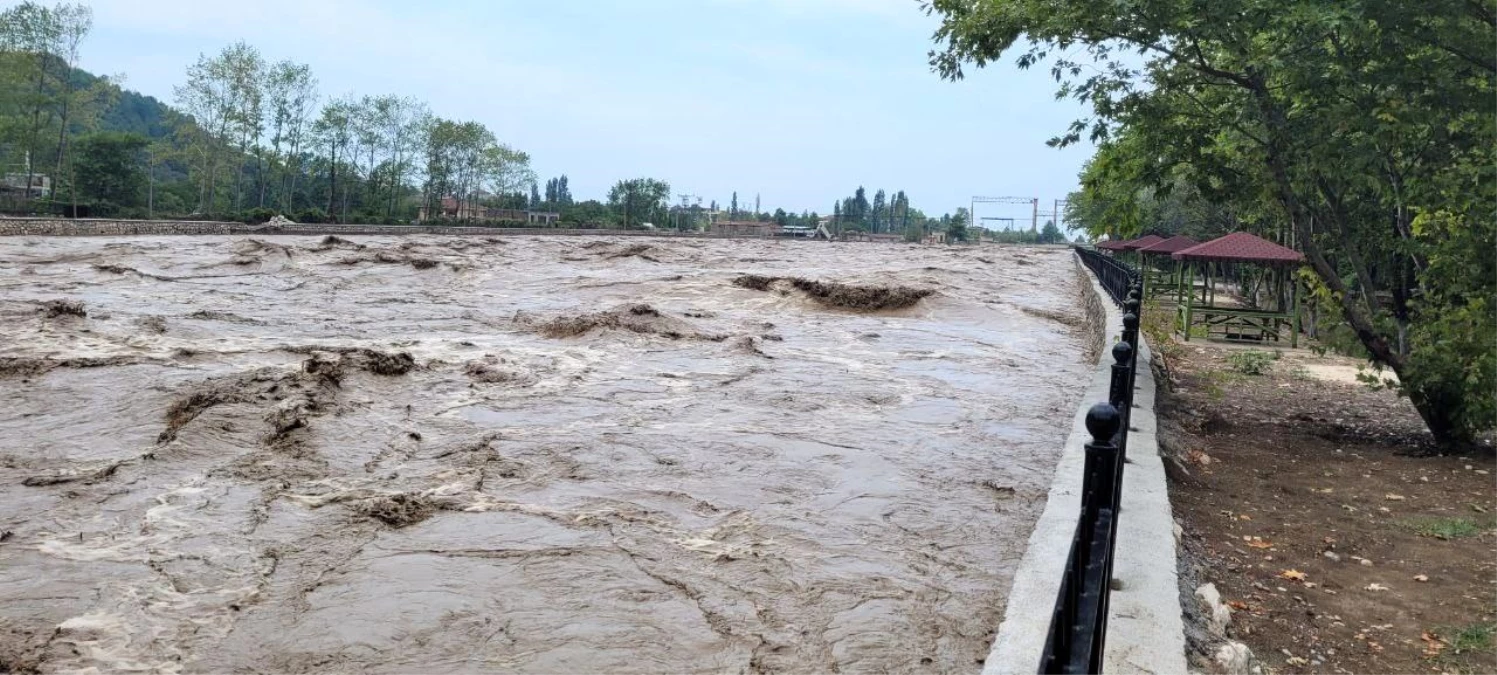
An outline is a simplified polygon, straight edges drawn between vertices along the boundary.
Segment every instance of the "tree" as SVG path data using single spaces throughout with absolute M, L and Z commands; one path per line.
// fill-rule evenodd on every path
M 738 197 L 736 191 L 734 191 L 731 198 L 729 214 L 729 219 L 736 219 L 738 212 Z
M 270 162 L 279 170 L 279 177 L 273 181 L 279 191 L 281 210 L 290 212 L 295 207 L 293 199 L 308 119 L 316 101 L 317 80 L 312 76 L 309 66 L 288 61 L 281 61 L 273 65 L 267 73 L 265 86 L 266 108 L 268 114 L 271 148 Z
M 851 208 L 843 210 L 850 212 L 849 216 L 852 221 L 858 225 L 860 229 L 866 226 L 870 208 L 864 188 L 860 185 L 856 190 L 851 204 Z
M 967 208 L 958 208 L 954 215 L 947 217 L 943 217 L 948 242 L 966 241 L 969 235 L 968 228 L 969 213 Z
M 64 163 L 67 158 L 68 141 L 75 93 L 73 73 L 79 57 L 79 49 L 84 38 L 92 29 L 93 11 L 86 6 L 63 4 L 51 10 L 55 26 L 56 46 L 62 61 L 59 65 L 62 71 L 61 80 L 59 124 L 54 179 L 60 179 L 64 174 Z M 76 189 L 74 189 L 74 205 L 76 213 Z
M 53 102 L 48 92 L 49 78 L 55 79 L 51 66 L 61 33 L 55 14 L 47 7 L 28 1 L 0 12 L 0 35 L 6 54 L 6 68 L 0 70 L 15 79 L 17 114 L 6 131 L 6 136 L 19 146 L 24 156 L 28 186 L 32 185 L 37 171 L 36 163 L 42 156 L 45 116 Z
M 539 209 L 541 202 L 541 198 L 538 186 L 533 181 L 530 186 L 530 197 L 528 205 L 528 208 L 534 210 Z
M 258 75 L 263 65 L 257 50 L 242 41 L 225 48 L 218 56 L 211 58 L 201 54 L 196 63 L 188 69 L 188 81 L 175 89 L 175 96 L 203 133 L 196 137 L 200 184 L 198 211 L 210 212 L 217 204 L 218 173 L 227 148 L 232 148 L 236 139 L 241 139 L 252 111 L 258 120 L 259 103 L 255 93 L 258 89 Z
M 882 232 L 887 230 L 889 221 L 887 214 L 886 196 L 883 189 L 879 189 L 875 194 L 871 208 L 870 219 L 870 225 L 873 232 Z
M 630 228 L 655 219 L 666 210 L 671 188 L 668 183 L 656 179 L 640 178 L 618 181 L 608 194 L 609 208 L 622 219 L 624 228 Z
M 1047 220 L 1039 236 L 1040 243 L 1061 243 L 1065 242 L 1065 238 L 1058 227 L 1053 220 Z
M 80 138 L 75 147 L 76 154 L 74 191 L 94 204 L 98 212 L 112 213 L 121 208 L 139 206 L 146 183 L 144 152 L 150 141 L 144 136 L 114 132 L 103 132 Z
M 932 10 L 943 17 L 931 63 L 946 78 L 961 78 L 963 64 L 986 65 L 1024 38 L 1018 62 L 1022 68 L 1041 63 L 1049 54 L 1085 52 L 1093 68 L 1068 55 L 1051 64 L 1062 93 L 1093 104 L 1093 117 L 1076 121 L 1051 143 L 1065 146 L 1087 136 L 1101 144 L 1085 188 L 1101 203 L 1126 204 L 1141 188 L 1166 189 L 1177 179 L 1257 217 L 1259 231 L 1293 242 L 1306 255 L 1314 284 L 1339 305 L 1343 317 L 1376 363 L 1392 369 L 1437 442 L 1462 443 L 1497 425 L 1497 357 L 1488 338 L 1497 328 L 1497 265 L 1490 254 L 1497 232 L 1491 214 L 1496 212 L 1497 116 L 1490 114 L 1497 68 L 1491 41 L 1497 17 L 1488 2 L 1375 0 L 1343 6 L 1302 0 L 1245 0 L 1207 5 L 1129 4 L 1099 5 L 1081 0 L 1001 0 L 978 5 L 962 0 L 933 0 Z M 1141 69 L 1116 55 L 1125 52 L 1144 55 Z
M 323 107 L 319 117 L 312 125 L 312 132 L 326 152 L 326 162 L 329 179 L 327 215 L 331 216 L 337 213 L 339 221 L 346 219 L 346 213 L 339 211 L 337 202 L 339 155 L 340 151 L 344 153 L 344 161 L 347 162 L 347 152 L 354 136 L 352 115 L 354 103 L 346 98 L 331 101 Z
M 607 206 L 595 200 L 589 200 L 567 206 L 562 212 L 561 221 L 569 224 L 586 227 L 601 227 L 611 220 L 612 214 Z

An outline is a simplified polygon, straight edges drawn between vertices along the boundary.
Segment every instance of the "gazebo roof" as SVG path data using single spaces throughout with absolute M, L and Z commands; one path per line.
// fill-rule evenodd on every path
M 1181 235 L 1177 235 L 1145 247 L 1138 250 L 1142 253 L 1152 255 L 1169 255 L 1182 250 L 1195 246 L 1200 243 L 1196 239 Z
M 1243 262 L 1275 265 L 1296 264 L 1304 261 L 1304 254 L 1246 232 L 1235 232 L 1225 236 L 1172 253 L 1174 259 L 1232 262 Z
M 1126 240 L 1105 240 L 1107 241 L 1098 242 L 1095 246 L 1095 248 L 1103 250 L 1123 250 L 1122 247 L 1129 242 Z
M 1152 234 L 1121 243 L 1121 250 L 1138 250 L 1151 245 L 1164 241 L 1164 238 Z

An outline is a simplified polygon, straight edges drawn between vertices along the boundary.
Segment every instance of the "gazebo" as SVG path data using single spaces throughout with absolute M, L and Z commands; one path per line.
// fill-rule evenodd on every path
M 1141 271 L 1143 265 L 1142 255 L 1136 253 L 1143 248 L 1163 241 L 1163 238 L 1157 235 L 1150 234 L 1120 243 L 1120 250 L 1134 252 L 1134 262 Z
M 1095 249 L 1107 252 L 1114 255 L 1119 251 L 1123 250 L 1123 246 L 1129 241 L 1125 240 L 1114 240 L 1111 239 L 1099 242 L 1095 244 Z
M 1186 271 L 1178 290 L 1178 327 L 1187 342 L 1197 325 L 1203 326 L 1205 337 L 1251 342 L 1280 341 L 1287 329 L 1292 347 L 1296 347 L 1300 330 L 1298 283 L 1293 278 L 1293 273 L 1304 261 L 1304 254 L 1248 233 L 1236 232 L 1217 239 L 1179 250 L 1171 254 L 1172 259 L 1185 263 Z M 1240 303 L 1227 296 L 1217 299 L 1216 282 L 1228 276 L 1237 278 Z M 1195 282 L 1197 269 L 1203 273 L 1205 284 L 1198 288 Z
M 1177 235 L 1138 249 L 1141 258 L 1141 270 L 1145 277 L 1145 293 L 1160 300 L 1167 300 L 1178 302 L 1184 280 L 1184 263 L 1173 259 L 1173 254 L 1201 243 L 1196 240 L 1186 236 Z

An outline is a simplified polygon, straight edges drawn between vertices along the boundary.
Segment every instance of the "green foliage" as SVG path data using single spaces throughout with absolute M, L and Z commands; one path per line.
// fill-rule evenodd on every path
M 102 132 L 79 138 L 74 145 L 74 187 L 82 200 L 95 204 L 95 215 L 110 215 L 123 208 L 135 207 L 142 204 L 147 180 L 142 159 L 149 140 L 144 136 L 114 132 Z
M 596 200 L 586 200 L 562 209 L 560 219 L 562 223 L 576 227 L 595 228 L 604 227 L 611 223 L 613 218 L 608 206 Z
M 248 210 L 243 214 L 242 219 L 246 224 L 264 224 L 279 214 L 274 209 L 259 207 Z
M 968 226 L 968 210 L 964 208 L 958 208 L 956 214 L 950 217 L 946 227 L 947 238 L 948 242 L 955 242 L 966 241 L 969 235 Z
M 668 210 L 667 202 L 671 194 L 669 184 L 663 181 L 649 178 L 639 178 L 618 181 L 609 192 L 608 199 L 609 209 L 620 217 L 625 228 L 641 228 L 645 223 L 664 224 Z
M 1257 376 L 1265 374 L 1271 370 L 1276 357 L 1270 353 L 1256 350 L 1235 351 L 1226 356 L 1231 371 L 1246 375 Z

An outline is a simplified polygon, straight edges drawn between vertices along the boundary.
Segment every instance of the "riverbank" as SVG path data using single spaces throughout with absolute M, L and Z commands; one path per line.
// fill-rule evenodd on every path
M 1183 529 L 1180 591 L 1188 619 L 1192 666 L 1210 672 L 1327 673 L 1487 673 L 1497 670 L 1497 603 L 1492 595 L 1497 574 L 1496 465 L 1492 456 L 1429 456 L 1429 439 L 1411 405 L 1389 390 L 1373 390 L 1356 381 L 1357 361 L 1300 350 L 1255 350 L 1203 342 L 1174 343 L 1167 348 L 1170 373 L 1159 395 L 1160 441 L 1169 463 L 1174 514 Z

